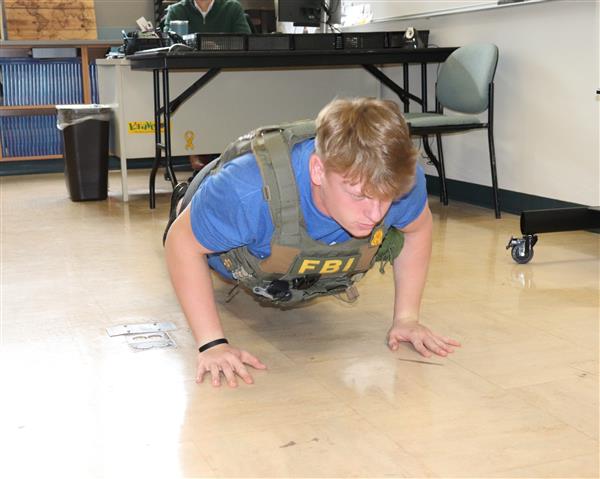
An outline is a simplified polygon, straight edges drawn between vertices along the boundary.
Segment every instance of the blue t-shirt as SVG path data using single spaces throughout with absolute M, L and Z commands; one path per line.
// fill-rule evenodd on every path
M 268 204 L 263 195 L 263 181 L 253 154 L 248 153 L 226 163 L 217 174 L 208 176 L 200 185 L 191 202 L 190 208 L 191 226 L 196 239 L 205 247 L 218 253 L 208 256 L 209 266 L 227 278 L 233 278 L 220 261 L 219 254 L 241 246 L 247 246 L 250 252 L 258 258 L 264 258 L 270 256 L 270 243 L 274 229 Z M 319 211 L 312 200 L 309 171 L 309 159 L 314 151 L 314 139 L 309 139 L 295 145 L 292 151 L 292 164 L 300 199 L 300 204 L 309 236 L 313 239 L 328 244 L 340 243 L 350 239 L 350 235 L 335 221 Z M 384 219 L 385 224 L 401 229 L 416 219 L 424 209 L 427 199 L 425 176 L 421 167 L 417 166 L 416 182 L 412 190 L 401 198 L 393 202 Z

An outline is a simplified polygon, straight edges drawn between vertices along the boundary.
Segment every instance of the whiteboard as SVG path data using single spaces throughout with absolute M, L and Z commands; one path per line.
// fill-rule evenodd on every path
M 377 21 L 419 18 L 486 9 L 497 8 L 544 2 L 550 0 L 361 0 L 345 0 L 349 3 L 365 3 L 370 5 L 372 13 L 372 21 Z

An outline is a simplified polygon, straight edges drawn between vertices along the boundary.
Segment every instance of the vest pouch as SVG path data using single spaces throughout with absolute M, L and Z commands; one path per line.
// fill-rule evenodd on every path
M 379 269 L 382 274 L 385 272 L 385 266 L 388 264 L 393 264 L 396 257 L 398 257 L 402 250 L 404 245 L 404 233 L 395 228 L 391 227 L 388 231 L 384 238 L 382 243 L 373 261 L 379 261 L 380 263 Z
M 251 286 L 246 282 L 241 282 L 244 286 L 249 287 L 254 294 L 257 300 L 283 306 L 290 306 L 320 296 L 336 295 L 346 291 L 355 283 L 349 276 L 337 277 L 319 278 L 318 275 L 313 275 L 308 278 L 295 278 L 290 281 L 282 280 L 266 281 L 256 282 Z
M 299 290 L 305 290 L 310 288 L 318 282 L 321 276 L 322 275 L 316 274 L 310 274 L 312 275 L 307 275 L 300 277 L 292 279 L 292 288 Z
M 253 293 L 259 297 L 259 299 L 265 299 L 271 302 L 279 303 L 282 302 L 286 302 L 292 299 L 292 293 L 290 290 L 290 285 L 288 281 L 282 280 L 275 280 L 269 283 L 265 283 L 265 286 L 259 286 L 257 285 L 252 288 Z
M 349 276 L 338 276 L 336 277 L 322 277 L 312 286 L 303 290 L 293 290 L 293 299 L 300 301 L 305 301 L 320 296 L 336 295 L 346 291 L 355 284 Z

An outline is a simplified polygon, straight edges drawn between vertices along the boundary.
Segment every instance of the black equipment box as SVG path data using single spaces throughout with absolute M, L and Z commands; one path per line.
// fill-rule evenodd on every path
M 131 55 L 139 51 L 164 47 L 168 45 L 168 39 L 161 37 L 151 38 L 138 36 L 138 32 L 131 32 L 123 36 L 123 53 L 126 55 Z
M 246 35 L 240 34 L 221 34 L 195 33 L 193 34 L 184 35 L 183 39 L 187 45 L 199 51 L 242 51 L 247 50 L 246 41 Z
M 293 34 L 293 48 L 296 50 L 335 50 L 343 48 L 343 42 L 342 35 L 338 34 L 316 33 L 314 34 Z
M 382 49 L 386 47 L 386 32 L 370 32 L 368 33 L 342 33 L 343 41 L 343 47 L 345 50 L 366 49 Z
M 289 50 L 304 51 L 359 50 L 380 50 L 388 48 L 407 48 L 428 47 L 429 30 L 414 30 L 410 29 L 412 37 L 404 31 L 339 33 L 289 34 L 234 34 L 194 33 L 183 36 L 183 41 L 190 47 L 197 51 L 284 51 Z M 138 38 L 134 50 L 126 53 L 130 54 L 143 49 L 154 48 L 171 44 L 172 40 L 158 38 L 154 39 Z
M 248 44 L 248 51 L 258 51 L 281 50 L 291 50 L 291 36 L 284 34 L 255 34 L 247 36 Z

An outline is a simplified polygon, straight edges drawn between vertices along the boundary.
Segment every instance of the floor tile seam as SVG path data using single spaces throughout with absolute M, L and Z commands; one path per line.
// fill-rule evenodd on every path
M 521 388 L 543 384 L 550 383 L 557 380 L 545 381 L 538 383 L 533 383 L 526 386 L 506 387 L 495 383 L 491 380 L 482 377 L 473 371 L 471 372 L 497 387 L 514 399 L 521 401 L 538 411 L 548 415 L 560 423 L 588 437 L 593 440 L 598 441 L 598 438 L 591 436 L 585 432 L 570 424 L 565 422 L 564 420 L 548 411 L 534 404 L 530 401 L 518 395 L 514 391 Z
M 253 329 L 242 319 L 241 320 L 243 324 L 248 330 L 251 334 L 256 334 L 259 339 L 267 345 L 279 354 L 280 354 L 286 359 L 290 361 L 294 366 L 296 368 L 302 367 L 303 363 L 298 363 L 287 353 L 276 345 L 262 334 Z M 290 368 L 283 366 L 281 369 L 285 370 Z
M 203 478 L 207 477 L 210 478 L 214 478 L 219 477 L 215 468 L 208 459 L 203 451 L 203 448 L 197 443 L 195 439 L 190 439 L 189 441 L 193 446 L 194 450 L 199 454 L 203 461 L 205 465 L 209 468 L 211 472 L 211 476 L 187 476 L 185 475 L 179 476 L 186 479 L 189 478 L 194 478 L 199 477 Z
M 408 450 L 403 447 L 402 444 L 395 440 L 393 436 L 384 431 L 376 424 L 370 419 L 370 416 L 364 414 L 359 411 L 353 406 L 348 404 L 347 406 L 355 412 L 357 416 L 361 418 L 372 430 L 381 435 L 385 438 L 404 454 L 411 457 L 419 462 L 419 466 L 426 470 L 428 472 L 432 472 L 420 459 L 416 459 L 414 455 Z M 402 477 L 410 478 L 416 476 L 407 475 L 397 476 Z M 426 476 L 417 476 L 420 477 L 437 477 L 432 475 Z
M 502 438 L 507 440 L 499 451 L 502 452 L 517 447 L 521 443 L 526 442 L 526 439 L 521 439 L 520 443 L 515 443 L 515 441 L 507 442 L 514 437 L 514 431 L 504 431 L 500 434 L 493 432 L 488 432 L 482 435 L 477 441 L 478 446 L 482 439 L 497 446 L 498 436 L 501 436 Z M 456 454 L 442 454 L 443 457 L 456 459 Z M 542 443 L 542 439 L 536 433 L 536 437 L 539 441 L 539 446 L 545 446 L 546 442 Z M 413 450 L 409 450 L 408 453 L 414 457 L 417 453 Z M 393 437 L 388 435 L 392 440 L 398 443 Z M 559 460 L 567 459 L 569 457 L 561 457 Z M 527 466 L 515 466 L 515 469 L 518 468 Z M 426 442 L 422 438 L 419 442 Z M 423 457 L 424 452 L 418 456 Z M 458 455 L 460 456 L 461 452 L 459 449 Z M 559 425 L 557 422 L 552 425 Z M 579 454 L 582 455 L 590 455 L 588 454 Z M 597 445 L 597 441 L 594 441 Z M 472 441 L 476 439 L 471 439 Z
M 470 374 L 475 378 L 500 391 L 504 392 L 504 388 L 499 385 L 461 365 L 448 356 L 446 360 L 452 363 L 456 367 Z M 345 400 L 345 396 L 341 396 L 337 394 L 335 389 L 331 388 L 328 382 L 320 377 L 318 374 L 309 373 L 310 377 L 338 399 L 344 402 L 348 405 L 351 405 Z M 326 359 L 322 361 L 314 361 L 303 365 L 333 363 L 341 359 L 337 358 L 335 359 Z M 355 359 L 372 358 L 377 358 L 381 356 L 377 355 L 372 355 L 370 356 L 356 356 Z M 435 396 L 443 399 L 444 397 L 443 393 L 434 392 Z M 401 360 L 404 358 L 395 357 L 396 362 Z M 344 360 L 353 358 L 346 358 L 345 356 Z
M 515 338 L 510 339 L 495 341 L 489 344 L 490 348 L 477 350 L 467 353 L 468 354 L 482 354 L 489 353 L 489 349 L 498 346 L 505 346 L 515 344 Z M 569 343 L 569 347 L 573 347 L 573 349 L 581 349 L 581 343 L 574 342 L 559 335 L 554 334 L 549 331 L 539 329 L 539 331 L 553 337 L 553 338 Z M 546 349 L 540 350 L 541 353 L 544 353 L 555 350 L 555 347 L 549 347 Z M 586 347 L 582 351 L 589 351 Z
M 309 360 L 298 365 L 303 367 L 309 366 L 313 364 L 318 365 L 322 365 L 328 363 L 332 363 L 342 361 L 356 360 L 369 359 L 376 359 L 381 357 L 380 353 L 376 355 L 353 354 L 343 355 L 337 356 L 333 358 L 328 358 L 317 360 Z M 400 358 L 396 358 L 397 361 Z
M 284 426 L 301 426 L 313 423 L 321 423 L 322 418 L 318 421 L 315 419 L 308 421 L 306 419 L 298 418 L 298 419 L 286 421 L 279 421 L 275 424 L 256 425 L 256 426 L 245 429 L 240 433 L 240 431 L 228 432 L 221 432 L 203 433 L 203 440 L 207 439 L 211 440 L 215 439 L 222 440 L 229 437 L 238 437 L 242 434 L 249 434 L 266 433 L 271 432 L 274 428 Z M 350 418 L 354 417 L 361 420 L 365 419 L 361 415 L 356 413 L 351 407 L 348 412 L 332 414 L 327 415 L 330 418 Z M 202 447 L 196 443 L 196 439 L 192 438 L 189 440 L 199 447 Z
M 408 456 L 413 458 L 413 460 L 417 461 L 422 468 L 429 473 L 431 473 L 426 476 L 419 476 L 422 477 L 442 477 L 436 475 L 433 470 L 430 469 L 422 456 L 417 456 L 410 451 L 405 448 L 400 441 L 399 441 L 392 435 L 387 432 L 380 429 L 379 425 L 375 423 L 371 420 L 370 416 L 366 416 L 357 411 L 357 414 L 371 427 L 380 434 L 381 434 L 385 437 L 392 443 L 401 451 Z M 413 476 L 404 476 L 407 477 L 415 477 Z M 354 409 L 353 407 L 350 408 Z
M 479 377 L 479 378 L 484 380 L 503 391 L 512 395 L 511 389 L 514 389 L 524 387 L 534 386 L 539 384 L 543 384 L 549 382 L 555 381 L 555 379 L 548 381 L 539 381 L 529 383 L 525 385 L 507 387 L 502 385 L 490 378 L 487 378 L 461 363 L 457 363 L 457 366 L 463 367 L 466 370 Z M 455 362 L 454 358 L 449 360 Z
M 565 457 L 559 459 L 550 461 L 546 461 L 537 463 L 533 463 L 525 466 L 520 466 L 497 470 L 498 473 L 503 473 L 517 470 L 526 468 L 554 464 L 562 461 L 587 457 L 594 454 L 577 454 L 573 456 Z M 570 478 L 575 479 L 579 479 L 586 476 L 581 476 L 577 475 L 575 476 L 570 476 Z M 598 477 L 598 473 L 596 476 L 588 476 L 591 478 Z M 569 477 L 565 477 L 561 479 L 569 479 Z M 509 475 L 505 477 L 510 477 Z
M 363 417 L 361 413 L 357 411 L 345 397 L 337 392 L 335 388 L 332 388 L 328 381 L 327 381 L 319 375 L 308 372 L 308 374 L 311 378 L 314 381 L 323 388 L 336 399 L 342 403 L 353 411 L 360 416 Z M 334 360 L 327 360 L 319 362 L 312 362 L 308 364 L 320 363 L 320 364 L 337 361 L 338 359 Z M 304 365 L 304 369 L 306 369 L 306 365 Z
M 506 392 L 506 388 L 499 384 L 495 382 L 491 379 L 482 375 L 463 364 L 459 362 L 453 357 L 447 357 L 448 361 L 452 363 L 457 367 L 462 369 L 467 372 L 468 372 L 489 385 L 492 386 L 502 392 Z
M 131 307 L 124 308 L 114 307 L 114 305 L 107 307 L 103 304 L 99 303 L 98 307 L 105 316 L 110 317 L 114 317 L 115 314 L 119 314 L 120 309 L 124 314 L 129 314 L 139 309 L 144 309 L 142 308 L 137 308 L 131 309 Z M 179 306 L 173 305 L 172 309 L 169 304 L 167 308 L 162 309 L 157 307 L 155 310 L 160 312 L 160 316 L 164 316 L 177 313 L 181 311 Z M 158 318 L 150 321 L 150 319 L 146 322 L 162 321 Z M 144 308 L 147 306 L 147 302 L 143 303 Z M 140 302 L 140 307 L 142 304 Z
M 600 377 L 600 372 L 594 372 L 587 369 L 583 369 L 581 366 L 577 366 L 575 365 L 579 363 L 577 362 L 573 363 L 570 363 L 569 366 L 570 367 L 578 371 L 583 372 L 596 377 L 596 378 Z M 592 360 L 595 364 L 598 364 L 598 357 L 597 357 Z
M 517 381 L 513 381 L 514 384 L 510 385 L 503 385 L 498 383 L 493 379 L 489 380 L 506 390 L 517 388 L 535 386 L 558 380 L 562 380 L 573 377 L 577 369 L 573 368 L 570 363 L 559 363 L 552 365 L 549 371 L 554 370 L 555 375 L 549 380 L 547 378 L 529 380 L 525 382 Z M 501 374 L 494 374 L 501 379 L 510 375 L 510 373 L 503 373 Z M 588 374 L 596 376 L 593 372 Z
M 259 335 L 267 341 L 273 342 L 299 344 L 305 343 L 317 345 L 325 344 L 326 345 L 332 342 L 342 345 L 353 345 L 360 344 L 362 347 L 362 342 L 368 341 L 370 344 L 376 342 L 382 344 L 385 332 L 379 330 L 374 331 L 368 328 L 362 329 L 357 328 L 349 331 L 347 337 L 341 336 L 335 331 L 312 335 L 308 338 L 302 331 L 291 333 L 284 328 L 263 328 L 257 329 L 245 323 L 254 333 Z M 339 326 L 344 328 L 344 325 Z
M 540 411 L 551 416 L 558 421 L 564 424 L 582 434 L 597 442 L 600 439 L 596 436 L 590 434 L 584 430 L 581 429 L 577 426 L 566 421 L 555 413 L 549 410 L 538 405 L 532 400 L 527 398 L 527 395 L 521 396 L 516 394 L 516 397 L 524 401 L 531 406 Z M 518 387 L 511 388 L 509 389 L 516 390 L 523 388 L 522 386 Z M 555 381 L 547 381 L 547 382 L 537 384 L 535 385 L 543 384 L 547 384 Z M 598 418 L 596 418 L 596 424 L 598 424 Z M 511 393 L 511 395 L 515 396 L 515 393 Z
M 521 386 L 513 386 L 502 388 L 507 391 L 515 390 L 525 388 L 538 386 L 542 386 L 548 384 L 556 383 L 556 382 L 565 380 L 573 377 L 562 377 L 560 378 L 555 378 L 543 381 Z M 588 372 L 575 367 L 570 364 L 565 365 L 573 370 L 583 372 L 592 376 L 598 377 L 598 374 Z
M 571 339 L 572 338 L 562 336 L 555 332 L 551 330 L 546 329 L 536 324 L 530 325 L 530 327 L 561 340 L 570 343 L 572 346 L 581 347 L 581 343 L 579 343 Z M 596 343 L 596 350 L 597 352 L 600 346 L 600 343 Z M 596 340 L 598 335 L 598 331 L 596 331 Z M 587 348 L 584 349 L 587 351 Z
M 382 434 L 398 447 L 403 452 L 414 457 L 411 452 L 404 448 L 401 443 L 396 440 L 392 435 L 384 431 L 380 430 L 379 426 L 370 419 L 370 416 L 363 413 L 355 406 L 343 396 L 342 397 L 329 387 L 327 383 L 313 376 L 313 378 L 329 392 L 332 394 L 358 415 L 364 421 L 372 428 L 379 433 Z M 423 468 L 431 472 L 429 468 L 419 458 L 419 462 L 423 467 Z M 472 373 L 476 376 L 480 376 L 475 373 Z M 433 475 L 430 477 L 438 477 Z M 390 407 L 394 405 L 390 404 Z M 440 397 L 444 396 L 438 395 Z
M 366 421 L 370 426 L 375 428 L 376 431 L 379 431 L 378 427 L 369 420 L 368 416 L 365 416 L 364 413 L 359 410 L 352 400 L 348 400 L 347 395 L 345 395 L 335 388 L 331 386 L 329 382 L 324 378 L 319 375 L 309 373 L 309 375 L 318 385 L 322 387 L 337 400 L 341 403 L 346 407 L 353 411 L 356 415 Z M 322 362 L 334 362 L 338 360 L 326 360 Z
M 557 339 L 565 343 L 570 347 L 569 352 L 579 354 L 590 351 L 588 348 L 581 348 L 580 344 L 575 344 L 571 350 L 572 343 L 569 341 L 561 337 L 544 331 L 540 331 L 552 337 L 552 339 Z M 543 347 L 535 351 L 526 351 L 536 356 L 547 353 L 555 352 L 554 357 L 556 360 L 560 360 L 561 356 L 555 353 L 557 352 L 556 345 L 542 345 Z M 508 344 L 514 344 L 515 340 L 511 341 L 504 341 L 496 343 L 492 346 L 504 346 Z M 488 355 L 494 351 L 487 351 L 479 351 L 470 353 L 471 355 L 480 356 L 488 352 Z M 596 358 L 590 357 L 582 356 L 582 361 L 595 359 Z M 526 346 L 528 343 L 521 343 L 520 345 Z M 539 340 L 534 343 L 539 345 Z M 465 351 L 466 356 L 470 354 Z

